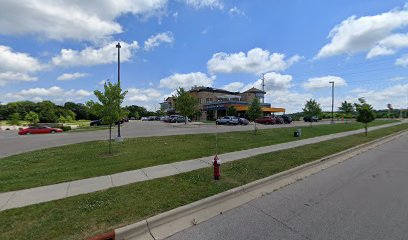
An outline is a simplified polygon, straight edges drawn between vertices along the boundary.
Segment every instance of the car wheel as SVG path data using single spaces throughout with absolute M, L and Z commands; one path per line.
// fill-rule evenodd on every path
M 27 131 L 26 135 L 30 135 L 32 133 L 28 132 Z
M 53 130 L 53 131 L 50 132 L 53 134 L 55 134 L 57 132 Z

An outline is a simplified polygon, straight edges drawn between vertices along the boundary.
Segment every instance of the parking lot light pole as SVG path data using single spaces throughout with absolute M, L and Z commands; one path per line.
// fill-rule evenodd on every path
M 335 123 L 334 122 L 334 81 L 332 81 L 328 82 L 332 84 L 332 100 L 331 115 L 331 124 Z
M 116 47 L 118 50 L 118 84 L 120 88 L 120 50 L 121 46 L 119 42 L 118 42 L 116 46 Z M 118 140 L 121 140 L 121 136 L 120 125 L 121 123 L 119 119 L 118 126 L 118 137 L 117 135 Z M 120 106 L 119 107 L 120 109 Z

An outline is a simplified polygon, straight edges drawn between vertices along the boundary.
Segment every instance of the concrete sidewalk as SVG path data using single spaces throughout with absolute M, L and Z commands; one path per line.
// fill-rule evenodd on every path
M 214 156 L 210 156 L 201 158 L 161 165 L 145 168 L 103 176 L 68 182 L 57 184 L 3 193 L 0 193 L 0 211 L 40 203 L 98 191 L 110 188 L 148 180 L 169 176 L 204 168 L 211 166 L 212 162 Z M 352 135 L 364 132 L 364 129 L 357 130 L 327 135 L 307 139 L 250 149 L 222 154 L 218 155 L 222 163 L 233 161 L 261 154 L 273 152 L 292 148 L 305 145 Z M 400 124 L 400 122 L 368 128 L 370 131 L 384 128 Z

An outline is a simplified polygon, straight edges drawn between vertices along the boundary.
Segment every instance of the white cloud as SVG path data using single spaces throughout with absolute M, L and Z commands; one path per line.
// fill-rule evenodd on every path
M 233 7 L 228 10 L 228 14 L 232 17 L 239 16 L 246 16 L 245 13 L 246 12 L 244 12 L 235 6 Z
M 5 85 L 9 82 L 20 81 L 24 82 L 37 81 L 37 77 L 33 77 L 29 75 L 24 73 L 8 72 L 0 72 L 0 86 L 4 86 Z
M 118 17 L 127 14 L 132 14 L 146 16 L 153 15 L 162 11 L 167 5 L 168 0 L 140 0 L 136 1 L 132 0 L 106 0 L 102 1 L 96 0 L 90 0 L 84 1 L 80 0 L 62 1 L 44 0 L 40 1 L 24 0 L 2 0 L 0 11 L 0 16 L 2 16 L 2 21 L 0 21 L 0 34 L 9 35 L 35 34 L 49 39 L 60 40 L 68 39 L 79 40 L 89 40 L 93 41 L 105 38 L 123 31 L 121 25 L 115 21 Z
M 394 52 L 402 39 L 403 43 L 402 46 L 407 46 L 406 37 L 401 37 L 404 35 L 393 35 L 393 31 L 404 28 L 408 25 L 408 10 L 405 6 L 403 9 L 395 10 L 372 16 L 366 16 L 358 18 L 355 16 L 350 17 L 343 21 L 332 29 L 328 37 L 332 41 L 325 45 L 318 53 L 317 58 L 321 58 L 326 57 L 343 54 L 352 54 L 365 51 L 376 48 L 366 57 L 373 57 L 377 54 L 389 54 L 392 50 L 388 47 L 394 47 Z M 375 48 L 377 43 L 379 47 Z
M 53 65 L 68 67 L 73 66 L 89 66 L 101 64 L 106 64 L 110 63 L 117 62 L 117 50 L 116 46 L 117 42 L 113 42 L 99 48 L 88 47 L 80 51 L 69 49 L 62 49 L 59 55 L 52 58 Z M 135 41 L 131 43 L 121 42 L 120 57 L 121 55 L 121 62 L 131 61 L 130 60 L 132 56 L 133 52 L 139 48 L 138 43 Z
M 8 46 L 0 45 L 0 85 L 4 85 L 10 82 L 21 81 L 34 81 L 38 79 L 28 74 L 34 72 L 41 70 L 43 67 L 39 61 L 35 58 L 26 53 L 17 52 Z
M 211 59 L 207 62 L 207 66 L 210 73 L 236 73 L 240 72 L 249 73 L 259 74 L 263 72 L 274 71 L 282 71 L 286 69 L 296 62 L 302 58 L 300 56 L 296 55 L 285 61 L 285 55 L 278 53 L 273 53 L 271 54 L 268 50 L 264 50 L 260 48 L 255 48 L 250 50 L 246 53 L 242 52 L 229 54 L 222 52 L 214 54 Z
M 406 107 L 406 99 L 408 91 L 408 84 L 396 84 L 398 85 L 391 86 L 383 89 L 375 90 L 368 90 L 362 91 L 358 93 L 357 97 L 364 97 L 368 103 L 373 105 L 375 109 L 385 109 L 387 104 L 390 103 L 394 106 L 402 106 Z
M 402 48 L 408 47 L 408 34 L 394 34 L 382 40 L 374 47 L 368 52 L 367 57 L 368 58 L 372 58 L 377 56 L 390 55 L 391 55 L 397 52 L 397 50 L 401 49 Z
M 408 55 L 405 55 L 399 58 L 395 61 L 395 65 L 399 66 L 406 67 L 408 66 Z
M 77 72 L 75 73 L 65 73 L 61 75 L 57 78 L 57 80 L 64 81 L 76 79 L 86 77 L 90 75 L 86 73 L 81 73 Z
M 278 107 L 285 108 L 286 112 L 287 113 L 291 113 L 298 112 L 302 111 L 302 107 L 304 107 L 305 102 L 311 98 L 313 97 L 313 95 L 309 93 L 302 93 L 291 91 L 288 89 L 283 89 L 285 90 L 281 90 L 267 91 L 267 92 L 265 96 L 265 102 L 267 103 L 271 103 L 272 108 L 273 107 Z
M 329 82 L 334 82 L 335 87 L 345 86 L 347 85 L 346 81 L 342 78 L 337 76 L 330 76 L 329 74 L 329 76 L 310 78 L 309 78 L 306 83 L 303 84 L 303 87 L 310 90 L 322 88 L 328 88 L 332 86 Z
M 148 102 L 153 100 L 158 102 L 159 101 L 161 100 L 161 96 L 162 94 L 157 90 L 152 88 L 144 89 L 130 88 L 128 89 L 128 93 L 126 96 L 126 100 L 129 102 Z
M 224 8 L 223 1 L 221 0 L 183 0 L 186 4 L 191 6 L 197 9 L 204 8 L 218 9 L 222 9 Z
M 160 80 L 160 87 L 164 88 L 175 89 L 182 87 L 186 89 L 188 89 L 194 86 L 212 86 L 213 83 L 216 78 L 215 76 L 208 76 L 204 73 L 198 72 L 191 72 L 193 73 L 182 74 L 176 73 L 168 77 L 164 78 Z
M 264 75 L 265 90 L 266 92 L 271 91 L 282 90 L 290 88 L 292 85 L 292 81 L 293 77 L 290 75 L 284 75 L 274 72 L 269 72 Z M 247 90 L 253 87 L 260 89 L 262 89 L 262 79 L 258 79 L 258 80 L 243 87 L 242 90 L 243 91 Z
M 162 43 L 172 43 L 174 42 L 174 38 L 173 33 L 168 31 L 169 32 L 165 32 L 154 35 L 147 39 L 144 43 L 144 49 L 147 51 L 151 50 L 157 47 Z
M 92 96 L 94 94 L 91 92 L 83 89 L 77 90 L 72 89 L 70 90 L 66 90 L 58 86 L 54 86 L 49 88 L 37 88 L 25 89 L 18 92 L 12 93 L 7 93 L 4 98 L 11 101 L 30 100 L 36 101 L 49 100 L 59 103 L 63 103 L 67 101 L 78 101 L 83 99 L 83 98 Z
M 230 83 L 221 87 L 221 89 L 224 89 L 232 92 L 236 92 L 241 90 L 244 86 L 244 83 L 240 82 L 233 82 L 231 83 Z

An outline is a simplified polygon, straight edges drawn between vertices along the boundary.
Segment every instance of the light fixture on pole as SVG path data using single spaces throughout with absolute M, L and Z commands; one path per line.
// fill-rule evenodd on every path
M 333 125 L 334 121 L 334 81 L 332 81 L 328 82 L 332 84 L 332 100 L 331 115 L 331 122 Z
M 116 47 L 118 50 L 118 84 L 120 88 L 120 50 L 121 46 L 119 41 L 116 46 Z M 118 123 L 118 134 L 116 140 L 118 141 L 122 141 L 121 133 L 120 128 L 121 120 L 123 119 L 120 119 Z

